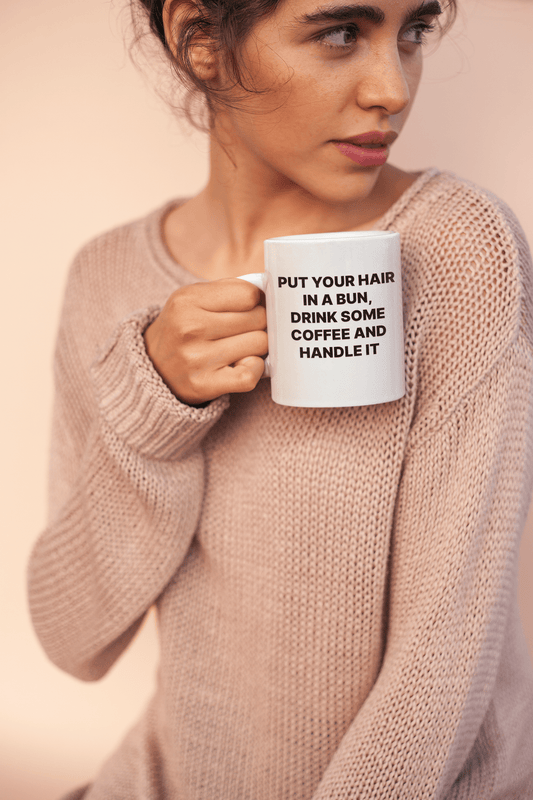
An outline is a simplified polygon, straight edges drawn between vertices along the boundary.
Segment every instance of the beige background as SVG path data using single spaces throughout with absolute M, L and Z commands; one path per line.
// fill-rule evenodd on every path
M 53 800 L 75 784 L 88 780 L 140 711 L 153 685 L 156 659 L 155 627 L 151 618 L 128 653 L 102 682 L 85 685 L 60 672 L 47 661 L 33 634 L 26 609 L 25 568 L 29 550 L 44 522 L 46 459 L 51 401 L 51 358 L 59 308 L 67 267 L 76 249 L 92 235 L 144 213 L 173 196 L 195 193 L 204 183 L 207 172 L 205 141 L 200 136 L 185 138 L 124 55 L 121 28 L 128 20 L 119 7 L 97 0 L 36 0 L 14 3 L 2 2 L 2 164 L 2 252 L 3 345 L 2 356 L 2 529 L 0 563 L 1 639 L 3 646 L 0 662 L 0 796 L 8 800 Z M 532 62 L 533 4 L 530 0 L 459 0 L 463 10 L 453 33 L 426 62 L 426 72 L 412 116 L 392 153 L 391 162 L 408 170 L 434 166 L 450 169 L 502 196 L 518 215 L 531 244 L 533 240 Z M 533 652 L 533 518 L 524 537 L 520 593 L 524 622 Z

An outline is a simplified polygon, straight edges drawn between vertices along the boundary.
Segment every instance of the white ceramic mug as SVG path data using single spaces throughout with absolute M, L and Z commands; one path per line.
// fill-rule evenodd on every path
M 342 407 L 370 405 L 400 399 L 404 394 L 404 348 L 401 279 L 400 234 L 388 231 L 358 231 L 288 236 L 265 240 L 265 272 L 239 276 L 265 291 L 269 350 L 265 365 L 265 375 L 272 378 L 272 399 L 278 404 L 300 407 Z

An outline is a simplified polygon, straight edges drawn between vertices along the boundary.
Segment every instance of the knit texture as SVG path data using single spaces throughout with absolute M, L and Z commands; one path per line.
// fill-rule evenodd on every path
M 174 289 L 197 280 L 173 261 L 162 242 L 161 221 L 173 204 L 98 238 L 81 251 L 70 272 L 55 357 L 56 394 L 51 465 L 50 520 L 32 552 L 29 573 L 30 604 L 35 628 L 51 660 L 84 681 L 101 678 L 126 648 L 152 604 L 157 606 L 161 652 L 157 692 L 140 720 L 86 790 L 69 795 L 90 800 L 524 800 L 533 799 L 533 674 L 517 608 L 517 557 L 533 480 L 533 306 L 531 257 L 522 229 L 510 209 L 495 195 L 451 173 L 431 168 L 422 173 L 375 227 L 401 233 L 407 393 L 401 400 L 374 406 L 333 409 L 300 409 L 273 404 L 267 378 L 249 393 L 221 397 L 200 410 L 180 403 L 157 375 L 145 351 L 142 333 Z

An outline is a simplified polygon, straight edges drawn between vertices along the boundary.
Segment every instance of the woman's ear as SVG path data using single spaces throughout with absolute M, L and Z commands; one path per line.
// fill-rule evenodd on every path
M 172 53 L 176 57 L 176 44 L 184 26 L 190 19 L 198 14 L 198 8 L 197 4 L 188 0 L 165 0 L 162 12 L 166 41 Z M 216 79 L 218 72 L 218 60 L 211 40 L 204 35 L 195 42 L 194 37 L 190 44 L 189 56 L 191 64 L 195 73 L 200 80 L 209 81 Z

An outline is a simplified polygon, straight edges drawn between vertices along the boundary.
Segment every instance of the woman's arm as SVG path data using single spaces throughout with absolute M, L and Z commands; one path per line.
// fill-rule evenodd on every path
M 502 718 L 502 692 L 495 698 L 495 688 L 503 660 L 516 655 L 505 650 L 516 589 L 516 565 L 518 548 L 530 498 L 533 461 L 533 366 L 530 346 L 521 338 L 506 350 L 496 364 L 437 430 L 420 437 L 406 459 L 399 492 L 391 550 L 390 604 L 385 657 L 377 682 L 345 735 L 312 800 L 415 798 L 474 797 L 458 788 L 449 792 L 466 764 L 466 780 L 480 780 L 478 797 L 494 797 L 490 792 L 500 772 L 505 776 L 512 772 L 511 755 L 533 705 L 524 685 L 519 709 L 514 702 L 514 720 L 509 730 L 514 699 L 511 692 Z
M 202 410 L 180 403 L 157 374 L 145 351 L 143 332 L 160 310 L 155 308 L 131 316 L 119 325 L 90 371 L 80 355 L 85 327 L 76 307 L 79 287 L 69 286 L 56 352 L 56 393 L 51 456 L 51 521 L 37 542 L 30 560 L 29 577 L 30 608 L 37 633 L 52 662 L 87 681 L 101 677 L 131 640 L 145 614 L 181 564 L 194 534 L 203 498 L 203 459 L 199 443 L 227 406 L 227 396 L 216 399 Z

